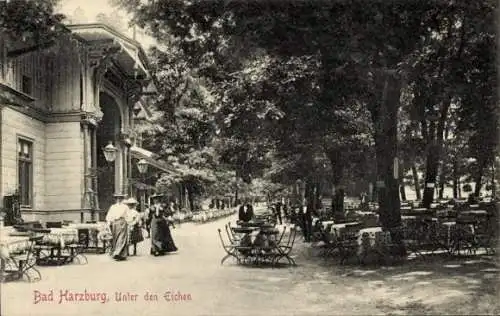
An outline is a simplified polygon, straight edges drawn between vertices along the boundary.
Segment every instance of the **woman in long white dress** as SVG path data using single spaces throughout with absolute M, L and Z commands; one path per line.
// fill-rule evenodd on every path
M 112 237 L 111 246 L 111 250 L 110 254 L 115 260 L 120 261 L 126 260 L 128 250 L 129 234 L 127 220 L 129 208 L 122 202 L 124 197 L 123 195 L 115 195 L 116 199 L 117 199 L 116 203 L 111 206 L 106 216 L 106 221 L 111 229 Z

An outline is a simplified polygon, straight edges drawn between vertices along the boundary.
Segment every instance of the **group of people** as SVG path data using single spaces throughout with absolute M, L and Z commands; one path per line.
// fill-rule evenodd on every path
M 132 198 L 127 198 L 125 195 L 117 194 L 115 196 L 116 202 L 110 208 L 106 216 L 106 222 L 108 223 L 112 236 L 110 254 L 112 258 L 118 261 L 126 260 L 130 253 L 130 246 L 133 246 L 133 255 L 137 255 L 137 243 L 144 241 L 143 230 L 144 226 L 148 232 L 148 235 L 151 239 L 151 249 L 150 253 L 155 256 L 163 255 L 170 252 L 174 252 L 178 250 L 171 235 L 170 227 L 173 223 L 172 214 L 161 202 L 162 195 L 156 195 L 152 197 L 153 203 L 151 207 L 147 208 L 145 212 L 141 214 L 136 209 L 138 203 L 136 199 Z
M 304 198 L 301 202 L 295 205 L 290 205 L 285 199 L 281 199 L 276 202 L 271 204 L 270 208 L 277 223 L 282 224 L 286 220 L 291 223 L 298 225 L 303 233 L 305 241 L 307 242 L 311 241 L 313 231 L 312 222 L 312 218 L 317 215 L 317 209 L 322 207 L 319 205 L 313 205 L 312 203 L 308 203 L 307 199 Z

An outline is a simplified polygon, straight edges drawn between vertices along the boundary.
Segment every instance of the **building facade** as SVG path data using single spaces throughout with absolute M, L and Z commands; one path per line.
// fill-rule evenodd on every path
M 152 82 L 145 54 L 139 43 L 102 24 L 67 25 L 67 32 L 54 43 L 41 47 L 17 42 L 0 33 L 0 197 L 17 195 L 23 219 L 46 221 L 63 220 L 84 221 L 101 219 L 112 202 L 114 193 L 126 194 L 134 191 L 130 187 L 134 157 L 142 159 L 148 153 L 135 145 L 134 118 L 143 95 L 151 92 Z M 102 149 L 111 143 L 116 150 L 114 161 L 107 161 Z

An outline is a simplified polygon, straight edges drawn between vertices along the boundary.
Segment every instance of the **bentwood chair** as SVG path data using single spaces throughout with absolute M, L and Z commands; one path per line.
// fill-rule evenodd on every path
M 237 253 L 236 249 L 237 245 L 233 243 L 226 244 L 223 239 L 221 229 L 218 229 L 219 239 L 220 237 L 221 244 L 226 253 L 226 254 L 221 260 L 221 265 L 223 265 L 224 261 L 231 257 L 233 257 L 238 261 L 236 262 L 240 263 L 240 259 L 237 255 Z
M 278 252 L 275 256 L 273 260 L 273 265 L 276 265 L 281 259 L 286 258 L 288 262 L 292 265 L 296 266 L 296 262 L 294 260 L 290 255 L 294 245 L 296 237 L 297 231 L 296 227 L 291 227 L 287 242 L 283 245 L 277 245 L 276 249 Z

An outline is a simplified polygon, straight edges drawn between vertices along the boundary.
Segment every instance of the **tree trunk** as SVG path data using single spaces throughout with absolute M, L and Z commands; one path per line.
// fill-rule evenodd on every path
M 186 185 L 188 198 L 190 211 L 193 212 L 194 212 L 194 198 L 192 190 L 191 185 L 187 184 L 189 185 Z
M 420 201 L 422 197 L 421 194 L 421 190 L 419 181 L 418 172 L 416 167 L 415 162 L 413 162 L 411 167 L 413 179 L 415 194 L 416 192 L 416 199 Z
M 342 154 L 341 150 L 330 150 L 327 154 L 333 168 L 333 185 L 332 208 L 333 216 L 336 221 L 343 221 L 345 217 L 344 214 L 344 188 L 342 182 L 344 167 L 342 159 Z
M 313 214 L 315 210 L 315 205 L 314 200 L 315 202 L 314 187 L 314 183 L 313 183 L 309 180 L 307 180 L 305 189 L 305 193 L 306 205 L 309 211 L 311 211 Z
M 399 186 L 400 192 L 400 196 L 402 201 L 407 201 L 406 194 L 404 179 L 404 164 L 402 163 L 400 163 L 399 168 L 399 180 L 400 188 Z
M 400 90 L 400 80 L 391 74 L 386 73 L 382 100 L 380 107 L 380 112 L 377 119 L 374 123 L 376 127 L 376 137 L 375 141 L 377 166 L 378 190 L 378 199 L 380 211 L 380 220 L 383 228 L 390 229 L 401 226 L 399 191 L 398 177 L 394 176 L 394 163 L 397 156 L 397 114 L 399 106 Z
M 321 184 L 319 183 L 316 184 L 315 197 L 315 205 L 316 209 L 320 209 L 322 205 L 321 198 Z
M 457 184 L 458 194 L 458 198 L 460 199 L 462 198 L 462 194 L 461 185 L 460 177 L 457 177 Z
M 435 183 L 436 178 L 437 174 L 438 164 L 438 159 L 439 155 L 437 151 L 438 151 L 436 144 L 430 144 L 429 146 L 426 164 L 425 185 L 422 203 L 422 207 L 429 208 L 434 199 Z M 433 142 L 434 140 L 430 141 Z
M 474 193 L 476 197 L 478 197 L 480 193 L 482 186 L 482 180 L 484 169 L 484 164 L 480 164 L 478 172 L 475 178 L 475 188 Z
M 237 206 L 239 201 L 238 200 L 238 187 L 236 187 L 234 195 L 234 200 L 233 207 L 236 207 Z
M 382 101 L 380 105 L 371 107 L 371 112 L 373 123 L 375 127 L 375 140 L 377 171 L 377 189 L 378 197 L 380 222 L 384 230 L 391 232 L 391 236 L 394 242 L 399 245 L 397 252 L 401 255 L 405 255 L 405 248 L 402 242 L 401 219 L 399 189 L 399 177 L 394 174 L 394 165 L 397 155 L 397 118 L 401 89 L 401 80 L 388 71 L 384 73 Z
M 444 194 L 445 182 L 446 173 L 445 164 L 446 163 L 442 162 L 441 167 L 441 169 L 439 179 L 439 191 L 438 195 L 439 199 L 443 199 Z
M 179 197 L 180 200 L 179 203 L 181 209 L 185 208 L 183 196 L 183 186 L 184 185 L 180 184 L 178 185 Z
M 402 201 L 406 201 L 407 200 L 406 195 L 405 187 L 404 183 L 401 183 L 400 186 L 400 191 L 401 199 Z
M 447 97 L 443 101 L 440 112 L 439 121 L 437 125 L 437 132 L 436 129 L 435 123 L 432 122 L 428 140 L 429 147 L 426 165 L 426 171 L 425 186 L 423 200 L 423 207 L 430 208 L 430 204 L 433 202 L 435 185 L 441 150 L 443 143 L 445 125 L 448 114 L 448 110 L 451 103 L 451 97 Z
M 455 198 L 455 199 L 459 198 L 459 189 L 458 170 L 458 163 L 456 159 L 455 159 L 453 163 L 453 198 Z

